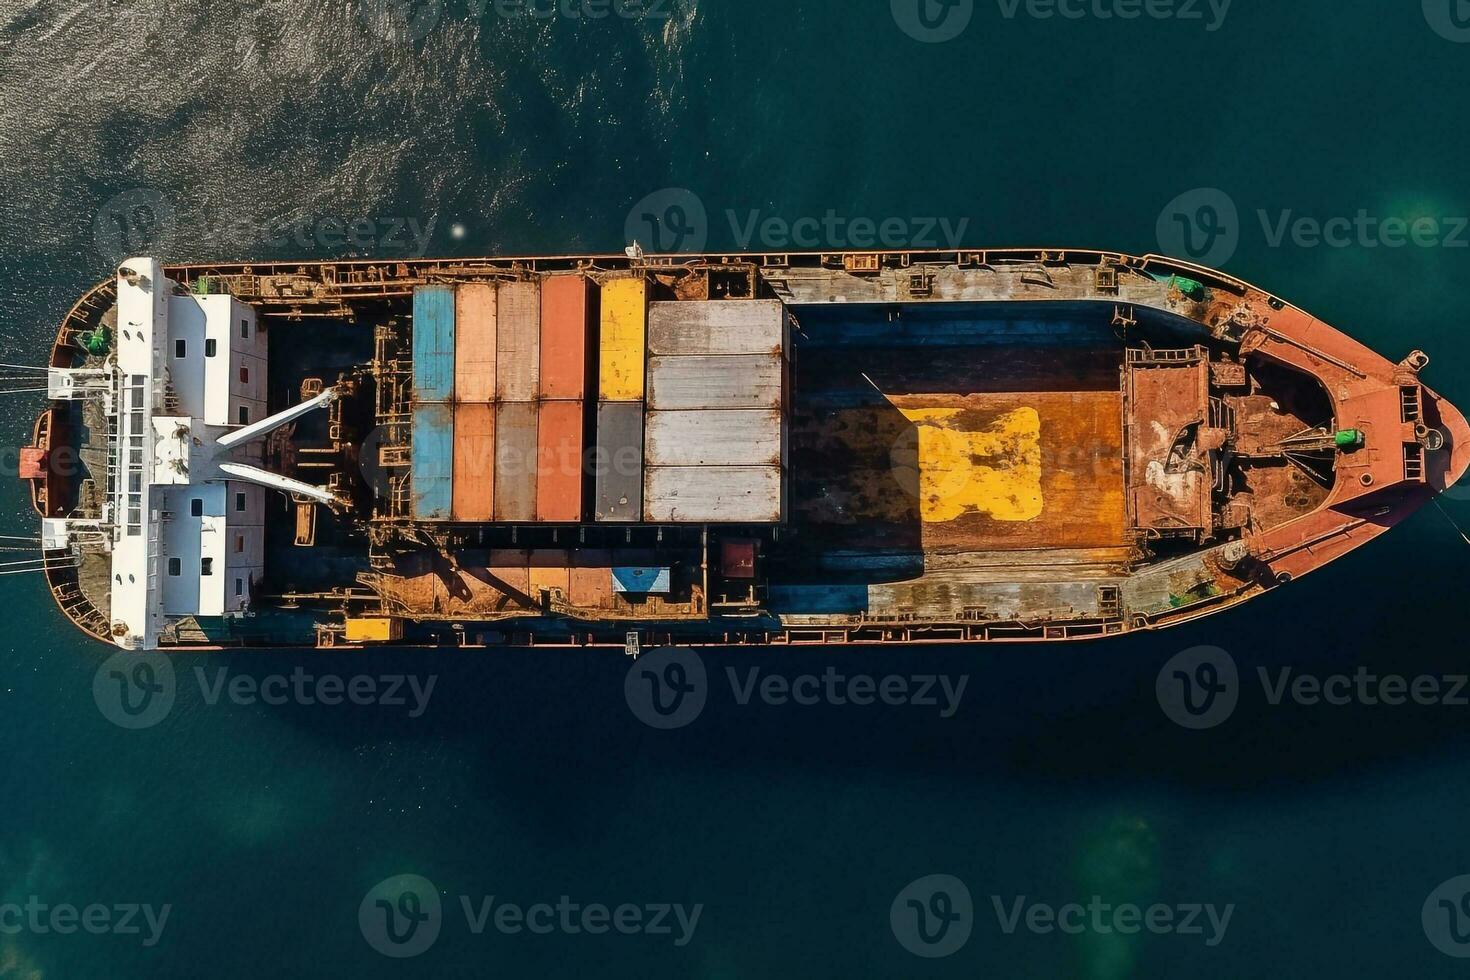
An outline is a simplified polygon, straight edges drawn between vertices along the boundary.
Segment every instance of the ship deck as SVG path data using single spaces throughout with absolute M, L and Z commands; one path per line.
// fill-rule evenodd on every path
M 818 552 L 827 571 L 846 560 L 860 565 L 876 554 L 933 557 L 997 551 L 1119 549 L 1126 545 L 1121 370 L 1124 349 L 1103 307 L 994 307 L 977 317 L 975 307 L 830 306 L 796 307 L 799 328 L 793 395 L 791 508 L 807 554 Z

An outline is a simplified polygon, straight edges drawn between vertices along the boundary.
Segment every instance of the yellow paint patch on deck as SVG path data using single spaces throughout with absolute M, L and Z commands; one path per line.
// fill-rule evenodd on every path
M 899 409 L 917 431 L 917 486 L 922 520 L 927 523 L 949 522 L 969 513 L 982 513 L 1002 522 L 1032 521 L 1043 513 L 1041 433 L 1041 418 L 1034 407 L 1024 406 L 1005 412 L 981 427 L 971 428 L 975 413 L 959 408 L 917 408 Z

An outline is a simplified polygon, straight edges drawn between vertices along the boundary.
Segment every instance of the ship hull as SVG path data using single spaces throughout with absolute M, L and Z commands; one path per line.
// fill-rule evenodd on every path
M 292 477 L 331 476 L 330 508 L 283 492 L 272 498 L 263 536 L 265 574 L 251 582 L 248 613 L 172 620 L 159 647 L 415 645 L 611 647 L 1038 642 L 1096 639 L 1175 625 L 1231 608 L 1365 545 L 1456 481 L 1470 463 L 1470 429 L 1461 413 L 1417 378 L 1428 358 L 1387 359 L 1273 295 L 1219 273 L 1164 258 L 1089 251 L 991 250 L 973 252 L 551 257 L 162 267 L 179 293 L 227 293 L 255 311 L 271 338 L 269 410 L 280 411 L 334 380 L 347 392 L 321 427 L 299 423 L 265 452 Z M 516 304 L 574 278 L 589 298 L 585 391 L 572 370 L 554 391 L 546 353 L 536 381 L 507 368 L 527 345 L 501 341 L 499 386 L 480 383 L 484 360 L 445 357 L 445 393 L 430 394 L 424 291 L 449 289 L 463 306 L 498 289 L 502 339 Z M 693 321 L 747 300 L 771 304 L 791 319 L 790 340 L 742 376 L 729 350 L 679 359 L 653 349 L 638 352 L 637 391 L 610 390 L 621 363 L 607 354 L 614 281 L 638 281 L 651 316 Z M 96 481 L 83 465 L 87 425 L 77 403 L 57 400 L 37 424 L 33 447 L 47 463 L 29 477 L 38 514 L 57 521 L 96 505 Z M 117 641 L 119 623 L 97 581 L 101 556 L 57 553 L 47 583 L 66 617 L 96 639 Z M 631 412 L 643 456 L 632 495 L 649 513 L 602 515 L 593 455 Z M 94 288 L 65 318 L 49 360 L 63 370 L 86 360 L 76 340 L 115 315 L 117 279 Z M 504 462 L 520 431 L 555 432 L 580 461 L 575 472 L 521 474 Z M 666 591 L 628 592 L 621 577 L 633 568 L 667 571 Z M 422 510 L 438 462 L 444 470 L 442 513 Z M 756 487 L 736 502 L 702 466 Z M 441 431 L 459 466 L 436 459 L 429 433 Z M 477 470 L 467 446 L 493 446 Z

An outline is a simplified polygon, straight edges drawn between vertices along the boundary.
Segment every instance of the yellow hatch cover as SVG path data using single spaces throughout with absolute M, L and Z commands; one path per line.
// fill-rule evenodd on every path
M 975 414 L 960 408 L 901 408 L 903 415 L 917 428 L 918 493 L 922 518 L 927 524 L 953 521 L 966 513 L 984 512 L 999 521 L 1020 522 L 1033 520 L 1043 513 L 1040 415 L 1033 407 L 1019 407 L 993 419 L 979 431 L 965 428 L 966 417 Z

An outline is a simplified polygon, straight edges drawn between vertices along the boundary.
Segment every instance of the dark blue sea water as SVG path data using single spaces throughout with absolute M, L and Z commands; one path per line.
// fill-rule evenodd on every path
M 630 710 L 623 656 L 540 652 L 237 653 L 179 659 L 167 713 L 148 728 L 123 729 L 107 713 L 106 653 L 64 625 L 36 577 L 1 577 L 0 977 L 1079 977 L 1462 977 L 1470 923 L 1458 876 L 1470 874 L 1470 705 L 1271 701 L 1257 670 L 1440 677 L 1444 694 L 1469 667 L 1464 646 L 1470 549 L 1432 507 L 1364 551 L 1235 612 L 1155 636 L 1070 647 L 705 652 L 706 704 L 683 728 L 656 729 Z M 154 250 L 173 260 L 616 250 L 642 228 L 645 246 L 730 248 L 862 247 L 877 231 L 918 244 L 1102 247 L 1140 253 L 1185 245 L 1398 358 L 1417 346 L 1432 354 L 1428 383 L 1468 402 L 1470 17 L 1464 3 L 1360 0 L 1216 3 L 1028 2 L 899 0 L 661 0 L 666 17 L 529 17 L 506 5 L 264 2 L 0 0 L 0 348 L 5 362 L 38 362 L 69 303 L 127 251 Z M 958 707 L 741 699 L 750 677 L 790 682 L 831 669 L 845 676 L 966 679 Z M 1161 711 L 1154 685 L 1169 658 L 1202 644 L 1227 650 L 1240 674 L 1235 712 L 1215 728 L 1186 730 Z M 211 685 L 263 683 L 298 666 L 315 676 L 436 679 L 426 706 L 263 704 Z M 35 523 L 18 482 L 0 486 L 4 531 L 29 534 Z M 39 402 L 20 394 L 3 409 L 6 442 L 23 443 Z M 1470 493 L 1451 493 L 1447 513 L 1470 522 Z

